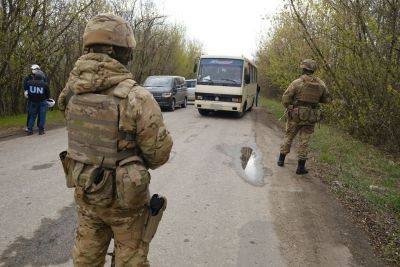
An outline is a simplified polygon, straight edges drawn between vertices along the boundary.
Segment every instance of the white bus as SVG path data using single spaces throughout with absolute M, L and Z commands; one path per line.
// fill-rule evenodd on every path
M 257 66 L 249 60 L 243 57 L 215 56 L 202 56 L 199 62 L 197 74 L 197 86 L 195 92 L 195 106 L 201 115 L 207 115 L 211 111 L 228 111 L 235 112 L 241 117 L 246 111 L 251 109 L 255 103 L 255 99 L 257 90 Z

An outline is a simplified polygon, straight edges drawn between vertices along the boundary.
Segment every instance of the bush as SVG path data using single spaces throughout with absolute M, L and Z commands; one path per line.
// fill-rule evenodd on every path
M 314 1 L 310 0 L 300 1 L 291 1 L 274 19 L 274 25 L 270 34 L 264 38 L 257 54 L 257 61 L 261 79 L 262 87 L 274 94 L 283 92 L 293 79 L 297 78 L 300 74 L 298 67 L 300 61 L 305 58 L 313 58 L 319 61 L 320 68 L 316 74 L 325 80 L 334 98 L 334 102 L 326 107 L 328 118 L 332 125 L 341 128 L 365 141 L 381 146 L 393 152 L 398 152 L 400 148 L 400 111 L 400 41 L 399 36 L 400 22 L 397 18 L 399 11 L 399 6 L 388 2 L 375 0 L 371 1 Z

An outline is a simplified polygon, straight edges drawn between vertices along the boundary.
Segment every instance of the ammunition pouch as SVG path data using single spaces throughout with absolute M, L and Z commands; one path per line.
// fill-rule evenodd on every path
M 147 218 L 144 230 L 142 234 L 142 240 L 147 243 L 150 243 L 154 236 L 156 232 L 164 212 L 167 206 L 167 198 L 163 197 L 156 194 L 154 195 L 153 195 L 150 201 L 149 206 L 148 218 Z
M 322 114 L 320 110 L 311 108 L 312 107 L 298 106 L 300 107 L 296 107 L 289 111 L 289 118 L 295 122 L 303 124 L 314 124 L 320 121 L 322 117 Z
M 149 198 L 149 191 L 150 175 L 139 156 L 132 156 L 120 162 L 119 166 L 115 169 L 104 168 L 102 164 L 98 166 L 94 165 L 89 165 L 72 159 L 68 157 L 63 152 L 62 157 L 68 159 L 68 161 L 63 160 L 63 166 L 69 163 L 72 167 L 64 167 L 66 173 L 67 187 L 76 187 L 75 196 L 78 203 L 82 201 L 87 204 L 102 207 L 108 207 L 112 205 L 116 202 L 117 206 L 123 209 L 137 209 L 145 206 Z
M 84 183 L 82 186 L 83 190 L 83 194 L 82 198 L 84 202 L 90 205 L 101 207 L 108 207 L 112 205 L 114 201 L 115 197 L 114 190 L 115 186 L 114 179 L 114 170 L 109 170 L 105 169 L 101 171 L 101 176 L 98 176 L 98 167 L 92 166 L 89 171 L 86 171 L 80 175 L 79 179 Z
M 289 108 L 291 109 L 288 109 L 288 118 L 293 121 L 295 122 L 299 122 L 299 120 L 298 109 L 293 108 Z
M 315 123 L 317 123 L 321 121 L 323 117 L 322 112 L 320 109 L 312 109 L 310 113 L 310 122 Z
M 312 109 L 308 107 L 302 107 L 302 106 L 298 108 L 299 110 L 298 115 L 299 113 L 299 120 L 302 122 L 306 122 L 310 121 L 310 116 Z
M 116 189 L 116 198 L 118 205 L 122 208 L 131 209 L 135 209 L 141 207 L 145 205 L 149 198 L 149 191 L 148 189 L 150 181 L 150 175 L 147 169 L 143 164 L 141 159 L 137 156 L 133 156 L 119 163 L 119 165 L 116 169 L 115 175 Z

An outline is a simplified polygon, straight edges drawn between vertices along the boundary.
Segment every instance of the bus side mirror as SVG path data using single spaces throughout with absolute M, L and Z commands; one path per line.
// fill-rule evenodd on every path
M 245 74 L 245 84 L 249 84 L 250 82 L 250 75 L 249 74 Z
M 197 62 L 194 66 L 193 71 L 193 73 L 196 73 L 197 71 Z

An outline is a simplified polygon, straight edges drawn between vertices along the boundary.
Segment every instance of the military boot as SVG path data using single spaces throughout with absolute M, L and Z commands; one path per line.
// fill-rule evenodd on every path
M 286 154 L 280 153 L 279 156 L 279 160 L 278 158 L 277 165 L 281 167 L 285 166 L 284 165 L 284 161 L 285 161 Z
M 308 172 L 308 171 L 305 167 L 306 160 L 298 160 L 298 166 L 296 172 L 296 174 L 300 175 L 307 174 Z

